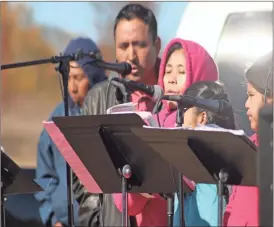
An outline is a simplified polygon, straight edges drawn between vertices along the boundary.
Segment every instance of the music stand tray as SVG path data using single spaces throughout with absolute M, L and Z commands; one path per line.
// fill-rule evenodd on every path
M 185 176 L 197 183 L 217 184 L 218 190 L 219 206 L 218 213 L 219 225 L 222 225 L 223 208 L 224 184 L 234 185 L 256 186 L 256 168 L 257 156 L 256 147 L 245 135 L 235 135 L 229 132 L 213 131 L 187 130 L 180 130 L 144 128 L 131 128 L 132 132 L 144 141 L 159 154 Z
M 34 193 L 37 192 L 42 191 L 42 189 L 38 184 L 34 182 L 31 176 L 31 175 L 24 171 L 5 153 L 1 150 L 1 218 L 1 226 L 5 227 L 6 226 L 5 219 L 5 205 L 4 207 L 5 199 L 5 195 L 20 194 Z
M 175 169 L 158 154 L 153 151 L 148 145 L 131 132 L 130 127 L 143 127 L 144 123 L 142 119 L 136 114 L 115 114 L 113 115 L 74 116 L 68 117 L 54 117 L 53 121 L 69 143 L 79 158 L 81 163 L 94 179 L 97 184 L 100 191 L 93 191 L 93 193 L 123 193 L 124 196 L 126 192 L 138 193 L 173 193 L 177 191 L 178 183 L 177 178 L 172 175 L 179 174 Z M 84 185 L 86 180 L 80 175 L 76 168 L 74 171 Z M 124 173 L 126 167 L 129 167 L 131 177 L 127 178 Z M 190 191 L 190 188 L 186 185 L 186 191 Z M 65 160 L 69 163 L 72 160 Z M 123 213 L 124 217 L 128 215 Z
M 119 171 L 128 163 L 133 170 L 134 174 L 132 181 L 130 192 L 137 193 L 171 193 L 176 191 L 170 169 L 170 164 L 164 160 L 140 139 L 131 132 L 130 127 L 138 127 L 142 128 L 144 124 L 143 120 L 136 114 L 116 114 L 112 115 L 75 116 L 65 117 L 54 117 L 53 121 L 64 136 L 80 159 L 83 165 L 93 177 L 97 183 L 102 193 L 121 193 L 121 176 Z M 162 186 L 159 186 L 161 181 L 166 183 Z M 90 193 L 100 193 L 99 191 L 95 192 Z

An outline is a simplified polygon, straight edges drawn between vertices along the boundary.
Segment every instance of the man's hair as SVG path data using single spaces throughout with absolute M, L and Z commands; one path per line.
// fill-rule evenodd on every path
M 114 36 L 115 38 L 115 34 L 118 23 L 122 20 L 127 20 L 129 21 L 134 19 L 138 19 L 144 22 L 144 24 L 148 25 L 149 29 L 150 34 L 151 33 L 153 41 L 155 42 L 157 38 L 158 34 L 157 33 L 157 23 L 156 18 L 153 12 L 149 9 L 145 7 L 140 4 L 128 4 L 122 8 L 118 14 L 115 20 L 114 31 Z
M 225 92 L 223 87 L 219 82 L 209 81 L 200 81 L 195 83 L 187 89 L 184 93 L 184 95 L 191 96 L 196 98 L 205 99 L 218 100 L 222 100 L 229 101 L 228 96 Z M 205 111 L 207 115 L 207 120 L 208 120 L 207 124 L 215 124 L 220 127 L 228 129 L 236 129 L 235 124 L 233 112 L 232 108 L 228 109 L 227 108 L 225 113 L 221 115 L 216 114 L 204 109 L 198 108 L 198 113 Z

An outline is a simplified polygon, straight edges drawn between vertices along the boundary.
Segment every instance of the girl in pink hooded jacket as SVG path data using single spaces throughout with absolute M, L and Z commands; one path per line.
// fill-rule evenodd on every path
M 183 94 L 186 89 L 190 86 L 196 82 L 201 81 L 216 81 L 218 78 L 218 73 L 217 68 L 215 63 L 211 57 L 205 49 L 197 43 L 190 41 L 177 38 L 171 41 L 166 48 L 163 54 L 162 60 L 160 65 L 160 69 L 158 81 L 158 84 L 163 88 L 165 95 L 179 95 Z M 171 101 L 165 102 L 164 100 L 162 109 L 158 115 L 161 127 L 175 127 L 176 117 L 177 104 Z
M 158 84 L 163 88 L 165 94 L 182 94 L 189 86 L 198 81 L 203 81 L 207 80 L 214 81 L 218 80 L 218 73 L 216 65 L 213 60 L 204 48 L 198 44 L 194 42 L 177 38 L 171 41 L 167 46 L 164 51 L 160 67 Z M 157 194 L 150 195 L 146 194 L 138 194 L 128 193 L 128 212 L 130 216 L 135 216 L 137 224 L 137 226 L 168 226 L 167 217 L 167 204 L 166 200 Z M 162 127 L 174 127 L 176 118 L 176 103 L 170 102 L 168 103 L 164 102 L 164 109 L 159 113 L 160 121 Z M 113 196 L 116 207 L 122 212 L 122 198 L 121 194 L 116 194 Z M 185 179 L 190 188 L 195 189 L 192 183 L 186 179 Z
M 244 106 L 247 108 L 247 115 L 249 119 L 251 127 L 255 134 L 250 138 L 255 145 L 258 145 L 258 136 L 257 138 L 259 110 L 264 106 L 265 103 L 273 104 L 273 89 L 272 56 L 272 52 L 257 60 L 252 66 L 246 73 L 247 85 L 247 90 L 248 98 Z M 259 226 L 259 192 L 257 187 L 233 186 L 232 190 L 226 210 L 224 216 L 224 226 Z

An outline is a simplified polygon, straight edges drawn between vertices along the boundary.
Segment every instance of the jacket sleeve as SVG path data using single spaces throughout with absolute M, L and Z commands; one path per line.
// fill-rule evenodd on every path
M 39 210 L 41 218 L 44 224 L 50 223 L 53 225 L 56 223 L 57 219 L 54 213 L 52 203 L 52 195 L 56 188 L 58 184 L 58 177 L 56 173 L 54 165 L 52 152 L 51 147 L 50 137 L 45 130 L 43 130 L 39 140 L 38 147 L 37 161 L 36 178 L 37 183 L 43 187 L 44 191 L 35 194 L 36 199 L 41 203 Z
M 56 190 L 58 186 L 59 180 L 54 164 L 53 156 L 52 143 L 51 139 L 44 128 L 39 139 L 37 150 L 37 159 L 36 178 L 36 182 L 45 190 L 35 194 L 35 198 L 39 201 L 41 205 L 39 211 L 41 218 L 44 224 L 48 224 L 53 225 L 57 222 L 57 218 L 55 214 L 53 209 L 53 205 L 52 196 Z M 62 115 L 63 104 L 58 105 L 49 118 L 50 121 L 53 116 L 58 116 Z

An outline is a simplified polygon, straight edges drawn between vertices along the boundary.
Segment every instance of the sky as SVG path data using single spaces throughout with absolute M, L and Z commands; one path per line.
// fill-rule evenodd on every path
M 57 27 L 74 34 L 86 35 L 92 38 L 96 41 L 98 41 L 99 37 L 96 30 L 88 22 L 88 20 L 92 21 L 91 20 L 96 17 L 96 11 L 92 9 L 90 3 L 86 2 L 26 2 L 33 10 L 34 17 L 37 23 Z M 187 3 L 183 2 L 158 2 L 160 9 L 158 17 L 157 16 L 158 22 L 159 34 L 162 40 L 162 44 L 164 45 L 171 39 L 176 35 L 176 30 L 184 10 Z

